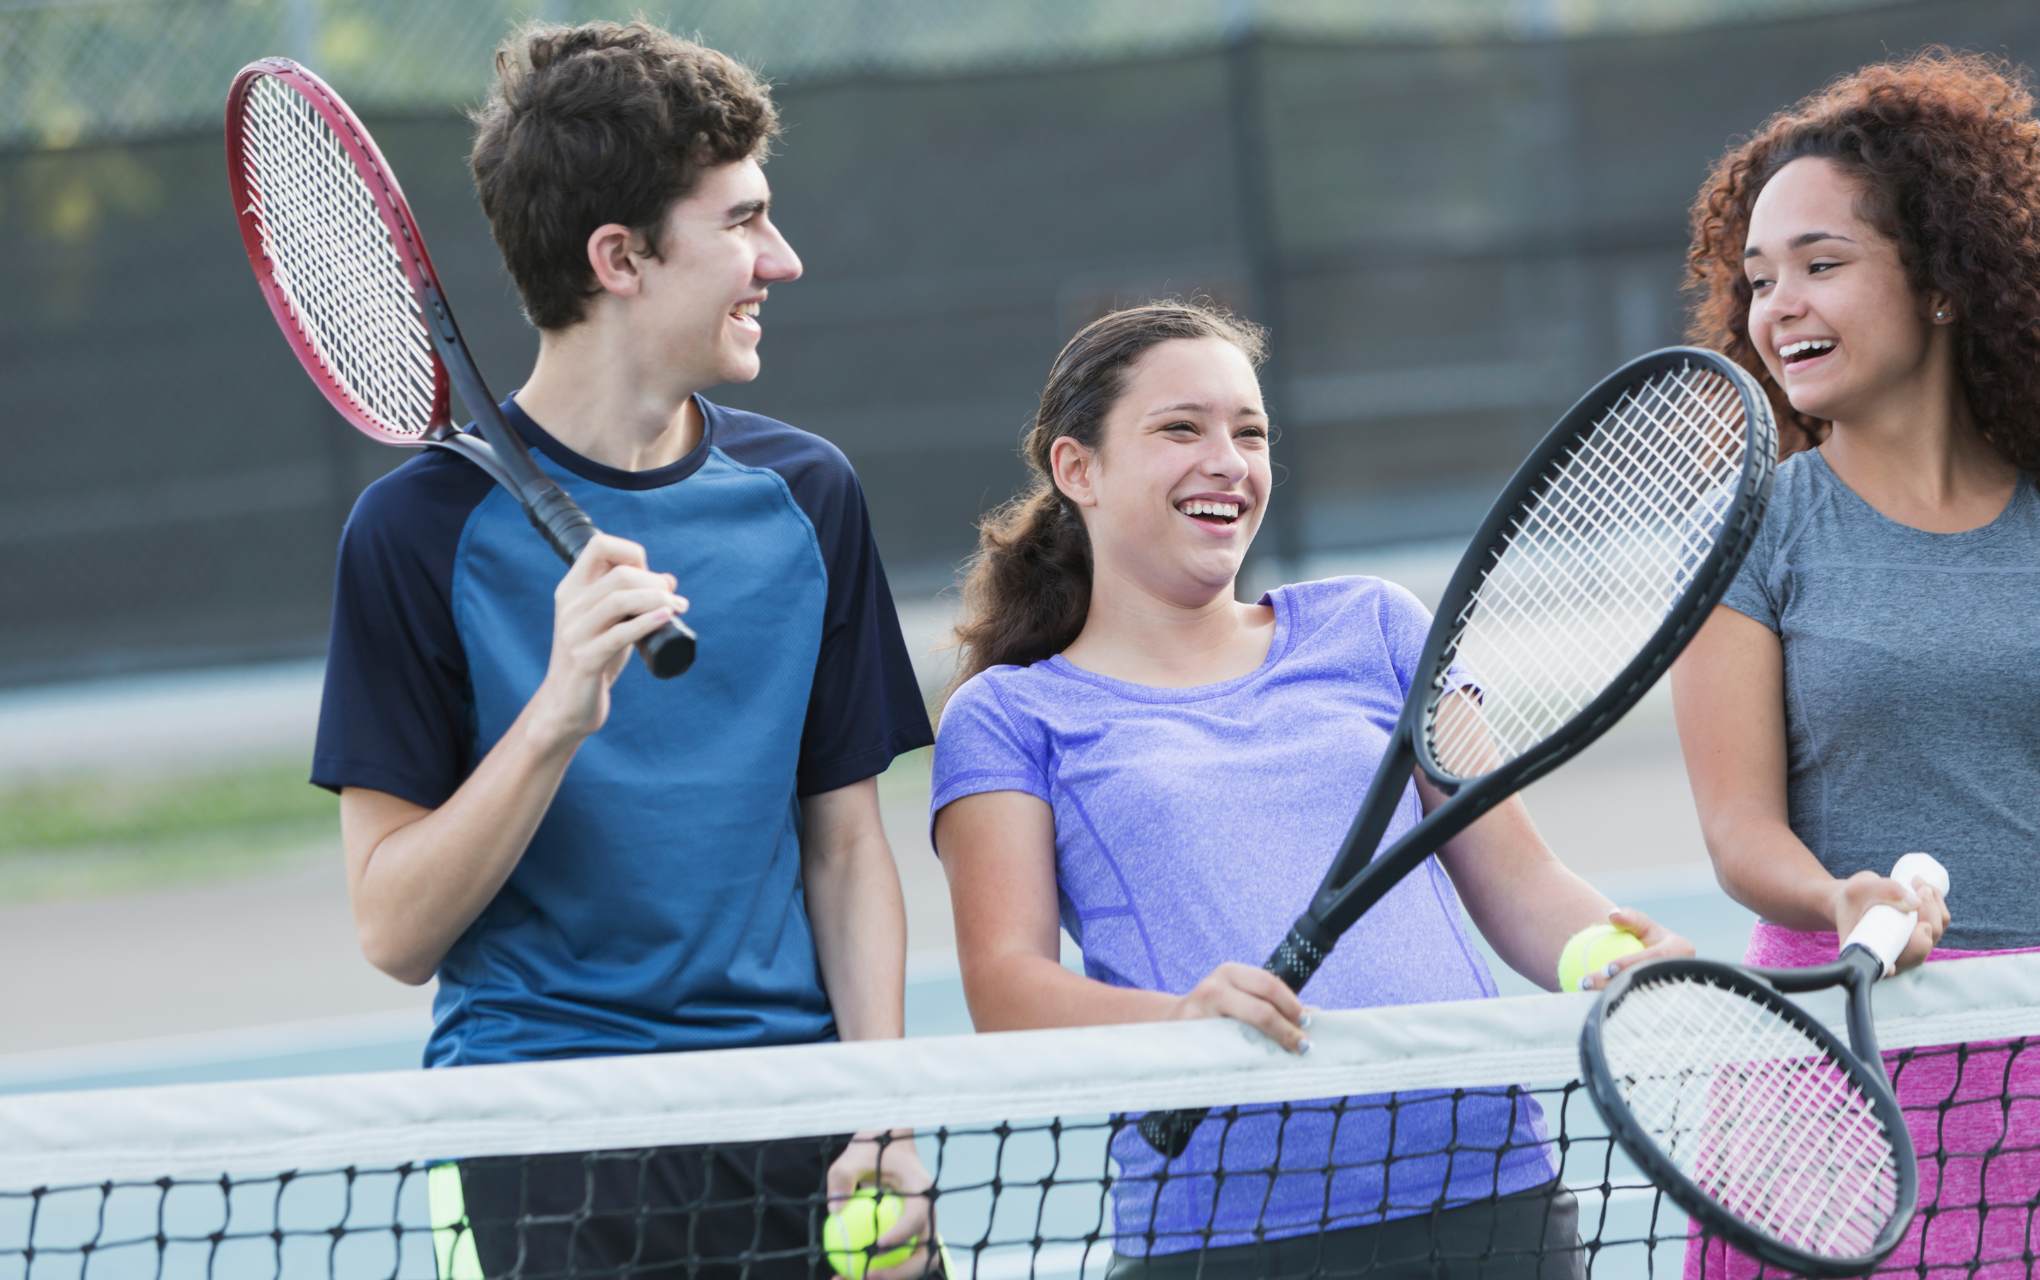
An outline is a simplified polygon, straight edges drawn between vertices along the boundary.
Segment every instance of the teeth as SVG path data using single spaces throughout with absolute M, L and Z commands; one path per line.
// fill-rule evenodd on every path
M 755 318 L 760 314 L 761 304 L 755 301 L 739 304 L 730 314 L 750 318 Z
M 1779 349 L 1779 356 L 1784 359 L 1790 359 L 1803 353 L 1822 352 L 1832 349 L 1835 344 L 1832 340 L 1822 339 L 1810 339 L 1791 343 Z
M 1194 516 L 1203 515 L 1217 516 L 1229 519 L 1237 519 L 1240 512 L 1240 505 L 1236 503 L 1201 500 L 1191 500 L 1178 505 L 1183 514 Z

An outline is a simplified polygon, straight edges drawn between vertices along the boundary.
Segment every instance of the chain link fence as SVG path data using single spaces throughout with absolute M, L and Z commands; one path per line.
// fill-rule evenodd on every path
M 775 79 L 787 136 L 770 169 L 776 214 L 809 267 L 796 286 L 773 292 L 765 377 L 714 395 L 826 435 L 857 464 L 894 588 L 908 599 L 945 589 L 974 542 L 973 521 L 1022 479 L 1014 449 L 1050 359 L 1074 329 L 1107 308 L 1166 295 L 1208 295 L 1272 327 L 1264 385 L 1281 437 L 1277 491 L 1245 585 L 1252 591 L 1382 543 L 1461 538 L 1529 444 L 1582 387 L 1620 360 L 1679 338 L 1687 205 L 1725 141 L 1851 66 L 1935 42 L 2029 58 L 2040 45 L 2034 0 L 1421 0 L 1393 5 L 1363 0 L 676 0 L 646 15 L 746 58 Z M 10 466 L 0 472 L 0 558 L 9 566 L 0 683 L 318 652 L 326 634 L 334 541 L 360 489 L 404 457 L 342 427 L 290 358 L 259 300 L 228 207 L 219 118 L 232 71 L 261 54 L 296 54 L 361 107 L 419 216 L 470 343 L 500 395 L 530 366 L 534 343 L 477 206 L 465 164 L 472 131 L 458 109 L 485 91 L 490 49 L 520 20 L 626 15 L 579 0 L 0 0 L 0 202 L 0 384 L 8 387 Z
M 225 85 L 235 69 L 260 55 L 285 54 L 310 64 L 365 110 L 420 109 L 473 101 L 487 87 L 488 51 L 515 24 L 529 19 L 568 22 L 623 15 L 624 7 L 580 0 L 0 0 L 0 146 L 56 148 L 191 130 L 216 124 Z M 1877 7 L 1873 0 L 1296 0 L 697 0 L 688 4 L 645 6 L 645 15 L 677 31 L 697 32 L 781 82 L 875 75 L 935 75 L 1081 64 L 1209 48 L 1238 39 L 1427 41 L 1531 40 L 1670 30 Z

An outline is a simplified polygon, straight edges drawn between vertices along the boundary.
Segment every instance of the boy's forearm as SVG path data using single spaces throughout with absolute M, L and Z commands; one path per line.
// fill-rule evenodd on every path
M 364 951 L 378 968 L 415 985 L 430 980 L 447 951 L 493 899 L 514 870 L 549 807 L 578 744 L 535 731 L 528 707 L 450 798 L 438 808 L 384 836 L 370 852 L 353 888 L 354 912 Z
M 897 869 L 882 830 L 858 834 L 843 847 L 804 851 L 805 891 L 823 979 L 840 1037 L 845 1040 L 896 1038 L 903 1034 L 903 991 L 906 933 L 905 909 Z

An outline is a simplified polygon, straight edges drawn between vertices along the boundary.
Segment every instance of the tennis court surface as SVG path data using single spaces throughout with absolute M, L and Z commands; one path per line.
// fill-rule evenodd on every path
M 598 1152 L 577 1161 L 591 1179 L 642 1167 L 653 1146 L 805 1141 L 858 1129 L 911 1125 L 937 1185 L 936 1214 L 955 1275 L 986 1277 L 1102 1275 L 1115 1245 L 1115 1216 L 1158 1202 L 1216 1205 L 1217 1229 L 1315 1236 L 1326 1212 L 1303 1224 L 1255 1216 L 1278 1202 L 1269 1178 L 1237 1169 L 1215 1180 L 1194 1173 L 1200 1151 L 1323 1130 L 1301 1118 L 1326 1113 L 1355 1134 L 1399 1126 L 1448 1138 L 1427 1148 L 1356 1160 L 1336 1137 L 1327 1148 L 1334 1225 L 1438 1210 L 1437 1200 L 1409 1201 L 1412 1188 L 1449 1186 L 1454 1203 L 1492 1193 L 1497 1172 L 1551 1164 L 1577 1201 L 1577 1233 L 1543 1246 L 1560 1274 L 1623 1277 L 1687 1275 L 1687 1221 L 1621 1157 L 1578 1082 L 1577 1037 L 1590 997 L 1542 995 L 1321 1014 L 1307 1058 L 1284 1056 L 1229 1022 L 1186 1023 L 470 1068 L 0 1097 L 0 1280 L 70 1277 L 399 1277 L 462 1274 L 461 1229 L 442 1194 L 445 1161 L 492 1159 L 502 1169 L 551 1152 Z M 1945 1188 L 1924 1229 L 1936 1249 L 1955 1237 L 1979 1241 L 1984 1267 L 1932 1274 L 2029 1275 L 2039 1245 L 2024 1228 L 2040 1190 L 2040 954 L 1942 963 L 1879 988 L 1879 1037 L 1896 1058 L 1902 1106 L 1930 1113 L 1943 1149 L 1921 1144 L 1923 1193 Z M 1124 1177 L 1111 1155 L 1139 1142 L 1130 1118 L 1151 1108 L 1236 1105 L 1211 1115 L 1190 1153 L 1159 1178 Z M 696 1263 L 810 1262 L 822 1276 L 819 1195 L 796 1206 L 816 1228 L 805 1247 L 749 1250 Z M 1532 1261 L 1489 1233 L 1471 1231 L 1435 1246 L 1443 1255 L 1494 1264 Z M 699 1206 L 644 1200 L 625 1211 L 644 1224 L 696 1213 Z M 1482 1274 L 1419 1258 L 1410 1272 L 1381 1257 L 1381 1275 Z M 1270 1258 L 1269 1274 L 1369 1274 L 1349 1261 L 1287 1271 Z M 1117 1239 L 1123 1253 L 1149 1247 L 1139 1235 Z M 1895 1274 L 1919 1274 L 1902 1245 Z M 1839 1018 L 1839 1005 L 1808 1002 L 1822 1017 Z M 1155 1249 L 1184 1243 L 1162 1232 Z M 549 1222 L 572 1230 L 572 1211 Z

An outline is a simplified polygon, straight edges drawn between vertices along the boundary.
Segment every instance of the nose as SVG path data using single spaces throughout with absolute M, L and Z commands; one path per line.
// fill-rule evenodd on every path
M 1213 432 L 1210 438 L 1213 442 L 1205 452 L 1202 465 L 1207 474 L 1233 485 L 1244 479 L 1248 471 L 1248 460 L 1230 431 Z
M 1787 273 L 1781 273 L 1781 278 L 1774 282 L 1766 296 L 1752 299 L 1752 320 L 1761 315 L 1773 324 L 1799 318 L 1805 312 L 1805 296 L 1797 281 Z
M 802 263 L 783 233 L 772 224 L 767 243 L 763 246 L 754 269 L 758 280 L 767 283 L 789 283 L 799 278 L 803 272 Z

